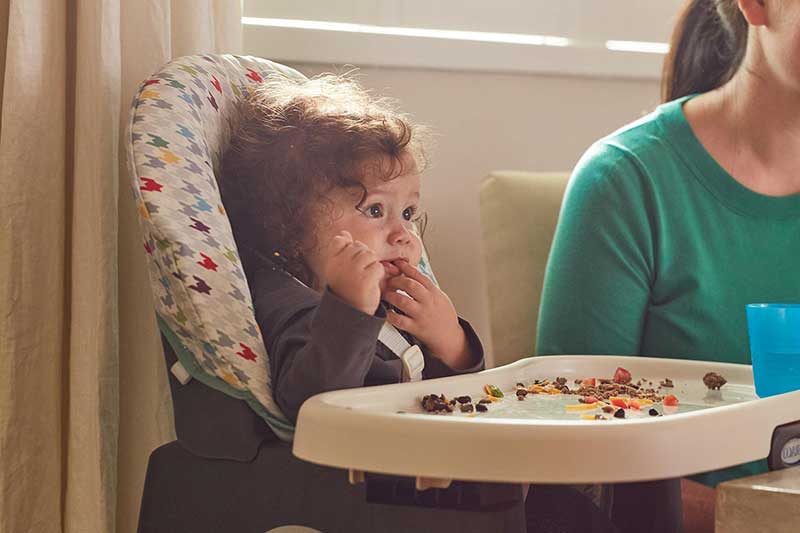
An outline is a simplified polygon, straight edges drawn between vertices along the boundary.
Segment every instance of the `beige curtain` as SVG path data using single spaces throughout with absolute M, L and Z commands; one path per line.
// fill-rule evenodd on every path
M 120 135 L 136 85 L 172 57 L 201 52 L 239 52 L 241 47 L 241 0 L 0 0 L 0 359 L 0 532 L 26 533 L 135 531 L 147 458 L 152 449 L 173 437 L 166 377 L 152 309 L 140 238 L 128 184 Z

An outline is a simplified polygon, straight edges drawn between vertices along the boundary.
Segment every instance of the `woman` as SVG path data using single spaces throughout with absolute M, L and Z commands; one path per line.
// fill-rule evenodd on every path
M 541 306 L 537 350 L 538 354 L 575 353 L 637 354 L 749 364 L 745 304 L 757 301 L 800 301 L 800 31 L 800 2 L 793 0 L 689 0 L 674 33 L 663 81 L 663 104 L 655 112 L 595 143 L 579 162 L 567 190 L 548 265 Z M 615 486 L 612 518 L 622 531 L 668 531 L 680 529 L 680 497 L 678 480 Z M 694 512 L 705 520 L 704 529 L 713 530 L 714 487 L 719 481 L 763 471 L 763 461 L 695 477 L 700 482 L 682 481 L 686 516 Z

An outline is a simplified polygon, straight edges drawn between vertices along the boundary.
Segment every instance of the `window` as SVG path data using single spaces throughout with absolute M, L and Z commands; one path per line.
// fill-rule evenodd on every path
M 285 62 L 323 63 L 466 70 L 523 72 L 650 78 L 658 77 L 674 19 L 681 0 L 460 0 L 305 0 L 244 0 L 244 48 L 247 53 Z

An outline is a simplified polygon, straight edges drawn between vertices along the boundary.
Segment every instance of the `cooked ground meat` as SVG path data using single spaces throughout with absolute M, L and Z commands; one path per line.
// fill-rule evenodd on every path
M 711 390 L 718 390 L 728 382 L 724 377 L 717 373 L 713 372 L 709 372 L 703 377 L 703 381 L 706 386 Z

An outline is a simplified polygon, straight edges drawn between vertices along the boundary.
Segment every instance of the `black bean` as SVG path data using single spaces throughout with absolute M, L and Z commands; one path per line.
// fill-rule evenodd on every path
M 460 396 L 455 399 L 461 404 L 470 403 L 471 401 L 471 397 L 467 395 L 463 396 Z
M 466 403 L 468 404 L 461 404 L 460 407 L 461 412 L 473 412 L 474 409 L 472 404 L 470 403 Z
M 650 408 L 648 412 L 650 416 L 657 416 L 659 415 L 658 411 L 654 408 Z
M 475 409 L 479 412 L 484 412 L 488 411 L 488 410 L 487 406 L 483 403 L 478 403 L 475 407 Z
M 624 419 L 625 417 L 625 413 L 624 409 L 620 408 L 614 413 L 614 417 Z

